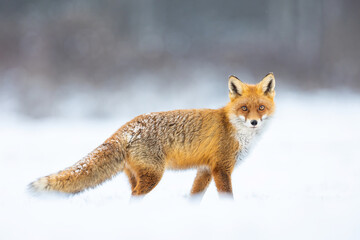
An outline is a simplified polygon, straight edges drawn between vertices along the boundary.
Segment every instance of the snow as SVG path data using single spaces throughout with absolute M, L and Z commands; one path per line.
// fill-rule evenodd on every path
M 271 123 L 245 160 L 233 172 L 234 201 L 219 200 L 213 181 L 201 203 L 189 200 L 189 192 L 196 172 L 192 170 L 175 172 L 167 170 L 158 186 L 140 201 L 130 201 L 130 187 L 123 173 L 99 187 L 71 197 L 60 195 L 32 196 L 26 192 L 27 184 L 39 177 L 61 170 L 73 164 L 101 143 L 130 118 L 130 114 L 124 114 L 121 119 L 94 120 L 48 119 L 36 121 L 18 117 L 2 116 L 0 122 L 0 239 L 273 239 L 360 239 L 360 124 L 360 96 L 346 93 L 302 94 L 288 93 L 277 98 L 277 112 Z

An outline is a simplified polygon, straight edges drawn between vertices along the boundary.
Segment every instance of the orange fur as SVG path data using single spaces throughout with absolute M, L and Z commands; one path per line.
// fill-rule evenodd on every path
M 243 83 L 234 76 L 229 77 L 230 102 L 224 107 L 216 110 L 206 109 L 178 110 L 140 115 L 124 125 L 99 147 L 75 165 L 58 173 L 41 178 L 30 185 L 33 190 L 40 191 L 57 191 L 71 193 L 76 193 L 90 187 L 94 187 L 123 170 L 129 179 L 133 195 L 142 195 L 151 191 L 159 182 L 166 168 L 173 169 L 199 168 L 190 194 L 203 193 L 213 178 L 219 192 L 232 194 L 231 174 L 238 159 L 243 153 L 247 151 L 249 142 L 261 130 L 249 124 L 250 120 L 265 121 L 265 116 L 270 116 L 274 113 L 275 80 L 273 74 L 268 74 L 258 85 L 251 85 Z

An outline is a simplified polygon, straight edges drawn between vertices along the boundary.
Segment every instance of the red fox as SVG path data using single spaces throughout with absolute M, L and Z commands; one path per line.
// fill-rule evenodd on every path
M 274 114 L 275 80 L 273 73 L 269 73 L 256 86 L 244 83 L 234 76 L 230 76 L 228 82 L 230 102 L 224 107 L 219 109 L 196 109 L 159 112 L 141 115 L 126 123 L 102 144 L 74 165 L 57 173 L 39 179 L 29 185 L 30 189 L 36 192 L 49 191 L 55 191 L 67 193 L 78 193 L 89 188 L 93 188 L 123 171 L 128 176 L 133 196 L 148 194 L 159 182 L 166 168 L 171 169 L 180 169 L 197 168 L 197 173 L 191 191 L 191 195 L 204 193 L 213 177 L 218 193 L 226 193 L 232 196 L 232 190 L 231 175 L 235 166 L 247 153 L 254 138 L 260 134 L 268 119 Z

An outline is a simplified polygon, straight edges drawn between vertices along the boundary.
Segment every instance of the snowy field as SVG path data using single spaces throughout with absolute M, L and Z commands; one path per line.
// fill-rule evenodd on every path
M 65 119 L 29 120 L 5 116 L 0 117 L 0 239 L 63 239 L 225 239 L 360 239 L 360 96 L 328 93 L 314 96 L 300 94 L 277 97 L 277 113 L 268 129 L 246 160 L 236 168 L 233 174 L 234 201 L 219 200 L 213 181 L 201 203 L 194 203 L 189 200 L 189 193 L 195 174 L 194 170 L 174 172 L 167 171 L 158 186 L 140 202 L 130 202 L 130 189 L 127 179 L 123 173 L 95 189 L 70 197 L 49 196 L 45 197 L 34 197 L 26 193 L 26 185 L 37 178 L 57 171 L 73 164 L 101 143 L 133 115 L 123 114 L 119 117 L 103 120 Z

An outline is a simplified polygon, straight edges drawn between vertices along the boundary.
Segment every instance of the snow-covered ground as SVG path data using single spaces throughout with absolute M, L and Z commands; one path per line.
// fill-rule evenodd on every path
M 37 178 L 57 171 L 71 165 L 91 151 L 131 117 L 129 113 L 110 120 L 91 120 L 51 119 L 34 121 L 21 118 L 0 117 L 0 239 L 170 239 L 336 239 L 360 239 L 360 96 L 334 93 L 312 95 L 306 94 L 288 94 L 277 99 L 278 110 L 271 125 L 246 160 L 235 169 L 233 176 L 234 201 L 220 201 L 213 182 L 199 205 L 189 201 L 189 193 L 195 174 L 194 170 L 174 172 L 167 171 L 158 186 L 140 202 L 129 202 L 130 188 L 123 173 L 95 189 L 70 197 L 49 196 L 45 197 L 33 197 L 25 192 L 27 184 Z

